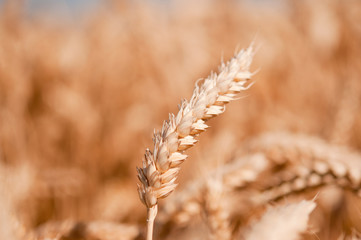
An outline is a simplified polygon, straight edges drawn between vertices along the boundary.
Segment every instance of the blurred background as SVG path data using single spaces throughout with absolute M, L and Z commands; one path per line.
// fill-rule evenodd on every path
M 361 2 L 357 0 L 279 0 L 275 1 L 207 0 L 198 1 L 162 0 L 145 1 L 107 0 L 1 0 L 0 5 L 0 203 L 0 239 L 14 239 L 14 231 L 20 240 L 24 234 L 50 222 L 70 220 L 79 221 L 101 220 L 140 226 L 145 225 L 146 211 L 138 199 L 136 188 L 137 179 L 135 167 L 140 164 L 145 147 L 151 148 L 153 128 L 159 129 L 170 112 L 175 113 L 182 98 L 190 98 L 195 80 L 206 77 L 212 71 L 216 71 L 221 59 L 227 60 L 239 49 L 247 47 L 254 41 L 257 51 L 251 70 L 259 71 L 254 78 L 256 83 L 240 100 L 230 104 L 225 114 L 210 122 L 211 129 L 201 136 L 198 145 L 189 151 L 190 157 L 183 167 L 179 181 L 181 189 L 205 170 L 198 165 L 206 160 L 210 168 L 226 162 L 244 141 L 264 132 L 281 130 L 318 136 L 328 142 L 351 148 L 357 151 L 361 150 L 361 113 L 360 108 L 361 84 Z

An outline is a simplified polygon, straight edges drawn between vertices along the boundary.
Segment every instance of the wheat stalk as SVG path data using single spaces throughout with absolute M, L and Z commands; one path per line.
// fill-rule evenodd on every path
M 197 83 L 190 101 L 183 100 L 179 107 L 179 111 L 177 115 L 170 114 L 169 120 L 164 122 L 161 131 L 155 132 L 153 140 L 154 144 L 153 153 L 147 148 L 143 162 L 143 166 L 137 169 L 139 179 L 142 184 L 138 184 L 138 190 L 141 201 L 147 208 L 148 216 L 147 235 L 147 239 L 152 239 L 152 235 L 154 220 L 157 214 L 157 204 L 159 199 L 167 197 L 178 186 L 175 182 L 180 169 L 180 165 L 188 156 L 183 152 L 194 145 L 198 141 L 194 138 L 209 127 L 204 123 L 209 119 L 219 115 L 225 111 L 225 105 L 236 98 L 237 93 L 248 88 L 252 84 L 246 85 L 252 74 L 248 71 L 253 55 L 253 49 L 251 45 L 247 50 L 242 50 L 237 54 L 227 63 L 222 63 L 219 69 L 219 74 L 213 73 L 199 85 Z

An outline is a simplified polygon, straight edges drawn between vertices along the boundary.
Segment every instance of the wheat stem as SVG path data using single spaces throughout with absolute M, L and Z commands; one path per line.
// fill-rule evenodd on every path
M 152 240 L 153 238 L 154 221 L 156 217 L 157 213 L 157 205 L 156 205 L 152 207 L 147 209 L 147 236 L 146 240 Z

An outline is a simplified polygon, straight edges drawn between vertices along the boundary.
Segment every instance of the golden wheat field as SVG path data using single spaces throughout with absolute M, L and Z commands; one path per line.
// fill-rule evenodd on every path
M 58 21 L 47 14 L 28 16 L 24 8 L 26 1 L 9 0 L 2 5 L 0 16 L 0 240 L 169 240 L 200 239 L 231 240 L 361 239 L 361 0 L 313 0 L 243 1 L 238 0 L 166 1 L 106 1 L 97 8 L 78 18 Z

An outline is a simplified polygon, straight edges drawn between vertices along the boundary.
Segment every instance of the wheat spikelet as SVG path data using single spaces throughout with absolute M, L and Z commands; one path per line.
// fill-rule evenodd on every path
M 217 116 L 225 111 L 225 105 L 236 97 L 239 92 L 248 88 L 247 83 L 252 74 L 248 71 L 253 55 L 253 51 L 252 46 L 247 49 L 241 51 L 225 64 L 223 62 L 219 69 L 219 74 L 211 74 L 201 85 L 196 84 L 193 94 L 190 101 L 183 100 L 179 107 L 179 111 L 177 115 L 170 114 L 169 120 L 164 122 L 161 132 L 155 132 L 153 140 L 154 144 L 153 153 L 147 148 L 142 168 L 137 168 L 138 173 L 138 177 L 141 183 L 138 187 L 139 196 L 142 202 L 148 209 L 148 224 L 152 225 L 157 213 L 157 205 L 158 199 L 165 198 L 174 190 L 177 185 L 175 181 L 180 170 L 179 166 L 188 156 L 183 152 L 194 145 L 198 141 L 194 138 L 199 134 L 207 129 L 206 121 L 211 118 Z M 152 233 L 150 229 L 147 238 L 151 239 Z M 148 225 L 148 229 L 153 227 Z
M 300 202 L 269 209 L 262 217 L 259 221 L 252 226 L 250 231 L 245 234 L 244 239 L 249 240 L 257 240 L 261 239 L 276 240 L 294 240 L 299 239 L 299 235 L 307 230 L 307 224 L 309 217 L 309 215 L 317 205 L 312 201 L 306 201 L 304 200 Z

